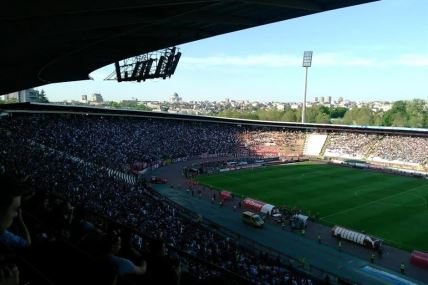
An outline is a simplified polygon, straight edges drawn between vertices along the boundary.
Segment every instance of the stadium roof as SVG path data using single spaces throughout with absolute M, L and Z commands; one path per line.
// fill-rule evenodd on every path
M 275 22 L 339 8 L 376 1 L 379 0 L 125 0 L 115 1 L 111 0 L 37 1 L 16 0 L 18 1 L 3 1 L 0 5 L 0 34 L 3 42 L 0 48 L 0 94 L 6 93 L 51 83 L 89 79 L 89 73 L 115 61 L 140 54 L 213 36 Z

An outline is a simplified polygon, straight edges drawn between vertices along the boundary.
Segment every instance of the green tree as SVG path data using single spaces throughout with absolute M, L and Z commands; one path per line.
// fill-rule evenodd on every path
M 386 112 L 376 112 L 369 108 L 365 107 L 349 109 L 343 107 L 331 108 L 323 106 L 314 106 L 306 109 L 305 121 L 311 123 L 333 123 L 337 124 L 386 126 L 407 127 L 415 127 L 419 128 L 428 127 L 428 105 L 426 101 L 417 99 L 410 101 L 399 101 L 395 102 L 390 110 Z M 218 116 L 237 118 L 256 119 L 274 121 L 301 122 L 302 108 L 296 110 L 288 108 L 282 111 L 276 109 L 266 110 L 259 109 L 242 111 L 232 110 L 224 110 L 219 113 Z
M 133 109 L 141 111 L 149 111 L 153 110 L 144 104 L 139 104 L 134 107 L 130 107 Z
M 350 110 L 348 110 L 345 114 L 343 121 L 344 124 L 353 125 L 373 125 L 374 119 L 374 112 L 370 109 L 366 107 L 361 107 L 363 108 L 354 108 Z
M 256 112 L 252 111 L 247 111 L 249 112 L 244 112 L 243 115 L 243 117 L 241 118 L 246 119 L 259 120 L 259 118 Z
M 425 104 L 424 100 L 416 99 L 406 103 L 406 105 L 407 123 L 409 127 L 421 128 L 425 126 L 426 111 L 425 110 Z
M 417 99 L 410 101 L 399 101 L 395 102 L 390 110 L 386 112 L 383 118 L 383 125 L 387 126 L 408 127 L 413 127 L 420 128 L 427 127 L 428 125 L 427 119 L 428 113 L 426 106 L 426 102 L 424 100 Z
M 121 109 L 119 108 L 135 110 L 144 111 L 149 111 L 153 110 L 144 104 L 138 104 L 138 102 L 132 103 L 121 103 L 112 101 L 107 105 L 111 108 Z
M 330 123 L 330 118 L 327 114 L 323 113 L 318 113 L 315 119 L 315 122 L 318 123 L 322 123 L 326 124 Z
M 109 102 L 108 106 L 112 108 L 121 108 L 121 107 L 120 103 L 114 101 L 110 101 L 112 102 Z
M 330 118 L 343 118 L 348 109 L 344 107 L 338 107 L 336 108 L 331 108 L 330 111 Z
M 39 103 L 49 103 L 49 100 L 48 100 L 45 92 L 42 88 L 41 92 L 38 92 L 37 101 Z
M 281 119 L 282 121 L 289 122 L 297 122 L 297 116 L 296 111 L 290 108 L 288 108 L 284 113 Z
M 280 121 L 281 120 L 284 113 L 284 112 L 277 110 L 279 109 L 273 108 L 275 109 L 267 110 L 259 110 L 257 113 L 260 120 L 276 121 Z
M 316 121 L 316 117 L 318 114 L 318 110 L 314 109 L 316 108 L 310 107 L 312 108 L 306 108 L 305 121 L 305 122 L 310 123 L 315 123 Z
M 407 124 L 407 119 L 405 113 L 396 113 L 392 122 L 391 126 L 396 127 L 405 127 Z
M 375 126 L 381 126 L 383 123 L 383 117 L 384 113 L 380 112 L 376 113 L 374 113 L 373 124 Z

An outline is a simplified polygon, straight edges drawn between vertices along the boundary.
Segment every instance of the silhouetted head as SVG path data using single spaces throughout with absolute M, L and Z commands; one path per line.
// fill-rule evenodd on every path
M 4 232 L 8 228 L 12 225 L 14 218 L 17 217 L 21 204 L 21 197 L 23 193 L 27 191 L 26 187 L 23 183 L 16 179 L 8 175 L 2 174 L 0 177 L 0 188 L 1 186 L 0 195 L 0 234 Z
M 122 244 L 121 237 L 115 234 L 108 234 L 103 237 L 102 242 L 103 252 L 106 253 L 116 255 L 118 254 L 121 248 Z

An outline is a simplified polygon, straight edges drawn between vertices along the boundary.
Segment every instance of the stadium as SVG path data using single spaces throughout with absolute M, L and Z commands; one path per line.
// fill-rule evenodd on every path
M 281 252 L 281 244 L 265 239 L 252 241 L 252 229 L 243 228 L 238 211 L 245 208 L 245 197 L 278 206 L 284 222 L 291 223 L 291 217 L 297 213 L 311 217 L 311 222 L 306 228 L 305 237 L 301 237 L 300 231 L 278 223 L 272 216 L 263 230 L 283 231 L 311 242 L 322 232 L 323 243 L 336 253 L 335 237 L 331 237 L 331 227 L 337 225 L 369 235 L 383 241 L 384 255 L 404 255 L 410 261 L 410 252 L 427 250 L 425 241 L 427 205 L 427 174 L 428 140 L 425 132 L 419 130 L 391 128 L 387 129 L 322 125 L 278 123 L 131 111 L 115 111 L 93 108 L 30 104 L 8 105 L 2 120 L 2 162 L 5 167 L 30 177 L 32 182 L 52 195 L 58 195 L 75 205 L 122 224 L 139 228 L 151 237 L 162 236 L 167 244 L 176 250 L 201 254 L 196 246 L 174 236 L 175 228 L 181 224 L 180 232 L 188 230 L 185 219 L 172 227 L 165 223 L 178 211 L 192 221 L 201 216 L 209 229 L 216 229 L 216 241 L 237 232 L 250 239 L 246 242 L 258 241 L 267 251 L 282 255 L 299 273 L 298 278 L 308 280 L 306 269 L 299 264 L 300 250 Z M 337 282 L 350 282 L 349 277 L 368 282 L 365 266 L 357 265 L 362 272 L 356 277 L 347 271 L 337 272 L 333 267 L 323 268 L 324 260 L 314 251 L 315 256 L 306 255 L 312 282 L 323 280 L 327 276 Z M 140 209 L 141 200 L 155 193 L 166 200 L 167 207 Z M 343 247 L 358 256 L 368 256 L 372 250 L 344 241 Z M 245 275 L 250 280 L 268 280 L 274 284 L 282 277 L 260 272 L 259 275 Z M 144 178 L 154 175 L 164 179 L 147 185 Z M 136 192 L 134 188 L 142 185 L 154 193 Z M 220 199 L 221 192 L 232 192 L 233 199 Z M 423 269 L 415 268 L 417 278 L 423 278 Z M 92 189 L 88 191 L 81 187 L 82 182 Z M 207 258 L 216 265 L 215 255 Z M 202 206 L 194 208 L 194 201 Z M 134 160 L 138 152 L 140 160 Z M 200 241 L 206 248 L 211 246 Z M 237 275 L 245 274 L 238 269 Z
M 88 107 L 27 103 L 0 105 L 0 215 L 0 284 L 297 284 L 428 284 L 428 133 L 426 129 L 275 122 Z M 91 22 L 86 17 L 90 10 L 105 20 L 88 30 L 88 38 L 99 36 L 97 28 L 107 26 L 108 31 L 118 29 L 125 41 L 167 30 L 175 23 L 181 29 L 187 28 L 188 33 L 168 33 L 149 44 L 140 44 L 112 52 L 120 43 L 113 38 L 101 41 L 97 39 L 86 49 L 78 49 L 57 57 L 58 53 L 76 44 L 70 37 L 53 45 L 51 51 L 29 62 L 17 62 L 11 70 L 0 69 L 5 80 L 0 87 L 2 92 L 39 85 L 47 79 L 53 83 L 87 78 L 88 71 L 122 58 L 176 44 L 227 32 L 370 1 L 326 1 L 238 1 L 234 4 L 221 1 L 189 1 L 180 4 L 145 1 L 140 13 L 147 13 L 153 30 L 147 31 L 147 22 L 129 34 L 108 23 L 115 4 L 98 7 L 87 7 L 79 1 L 62 10 L 67 16 L 56 20 L 65 31 L 70 26 L 68 16 L 81 20 L 81 28 Z M 22 64 L 30 64 L 36 72 L 20 75 Z M 50 16 L 37 8 L 35 13 L 42 19 Z M 133 5 L 115 8 L 125 14 Z M 262 7 L 267 18 L 254 17 Z M 133 20 L 124 16 L 126 29 Z M 247 211 L 253 219 L 243 220 Z M 233 17 L 239 10 L 246 15 Z M 203 10 L 205 17 L 194 17 Z

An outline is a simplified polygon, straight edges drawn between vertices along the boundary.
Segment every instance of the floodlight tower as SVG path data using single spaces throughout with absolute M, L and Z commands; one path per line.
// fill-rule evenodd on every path
M 307 82 L 308 68 L 312 66 L 311 65 L 313 51 L 306 51 L 304 52 L 303 61 L 303 65 L 301 66 L 305 67 L 306 71 L 305 80 L 305 84 L 304 97 L 302 111 L 302 123 L 305 123 L 305 119 L 306 103 L 307 86 Z

